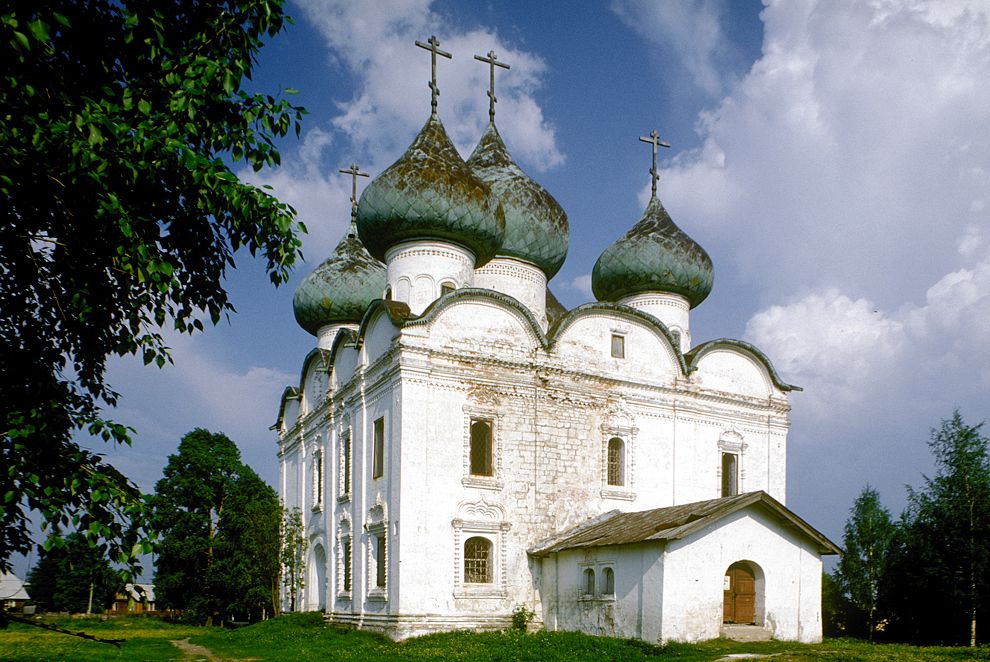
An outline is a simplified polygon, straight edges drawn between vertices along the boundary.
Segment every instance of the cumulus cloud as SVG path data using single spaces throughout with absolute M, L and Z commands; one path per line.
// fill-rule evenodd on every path
M 749 287 L 767 284 L 769 297 L 788 297 L 796 286 L 823 290 L 829 287 L 894 308 L 938 278 L 955 253 L 954 241 L 968 226 L 986 224 L 985 194 L 990 176 L 990 88 L 983 83 L 990 77 L 990 36 L 986 4 L 834 1 L 774 2 L 764 9 L 765 33 L 763 56 L 733 91 L 698 121 L 703 145 L 677 157 L 663 175 L 662 197 L 676 219 L 718 237 L 712 248 L 718 264 L 729 264 Z
M 339 103 L 339 113 L 332 121 L 334 127 L 347 135 L 378 171 L 389 164 L 403 151 L 429 114 L 430 55 L 414 46 L 416 40 L 424 41 L 433 33 L 441 40 L 440 48 L 454 55 L 450 60 L 438 56 L 439 114 L 457 147 L 465 157 L 474 147 L 488 120 L 489 67 L 473 58 L 495 49 L 499 60 L 511 65 L 511 70 L 496 70 L 497 117 L 500 130 L 514 156 L 537 171 L 560 165 L 564 158 L 556 143 L 554 126 L 545 118 L 535 96 L 547 67 L 542 58 L 508 43 L 493 30 L 485 28 L 463 30 L 444 23 L 443 17 L 432 10 L 430 0 L 413 0 L 384 4 L 352 2 L 341 0 L 310 0 L 300 3 L 306 17 L 321 31 L 334 58 L 358 78 L 357 91 L 353 98 Z
M 308 262 L 315 264 L 328 255 L 342 235 L 349 222 L 351 180 L 337 173 L 339 169 L 330 160 L 330 149 L 332 145 L 332 136 L 329 130 L 316 127 L 307 131 L 295 157 L 284 161 L 284 165 L 277 169 L 254 171 L 247 167 L 237 173 L 241 180 L 259 186 L 271 187 L 272 193 L 280 200 L 291 205 L 297 212 L 297 218 L 307 227 L 307 234 L 303 236 L 303 252 Z
M 237 443 L 244 460 L 266 479 L 276 484 L 272 458 L 274 436 L 268 429 L 275 419 L 274 408 L 285 385 L 298 383 L 299 376 L 272 367 L 255 365 L 244 368 L 234 368 L 216 357 L 217 353 L 209 348 L 211 340 L 201 335 L 190 336 L 168 331 L 167 338 L 175 364 L 158 370 L 133 357 L 115 358 L 109 364 L 109 380 L 124 396 L 116 409 L 108 414 L 116 420 L 137 429 L 134 447 L 114 449 L 99 441 L 91 443 L 92 449 L 106 453 L 109 461 L 149 492 L 160 477 L 168 455 L 174 453 L 182 436 L 194 427 L 202 427 L 214 432 L 223 432 Z M 222 328 L 209 331 L 217 336 L 222 335 Z
M 701 0 L 670 2 L 657 2 L 649 0 L 615 0 L 610 7 L 625 24 L 653 44 L 669 48 L 671 53 L 676 53 L 680 63 L 689 74 L 695 85 L 710 96 L 717 96 L 727 87 L 726 70 L 722 65 L 730 42 L 722 28 L 723 3 L 716 0 Z

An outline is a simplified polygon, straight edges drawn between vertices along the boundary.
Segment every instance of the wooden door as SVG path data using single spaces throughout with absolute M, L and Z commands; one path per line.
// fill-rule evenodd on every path
M 732 565 L 726 572 L 724 581 L 723 622 L 730 623 L 751 624 L 755 622 L 755 578 L 752 572 L 745 564 L 739 563 Z

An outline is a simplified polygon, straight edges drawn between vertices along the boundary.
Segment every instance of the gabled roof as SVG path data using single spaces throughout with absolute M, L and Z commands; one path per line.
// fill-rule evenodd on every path
M 2 573 L 0 576 L 0 601 L 11 600 L 19 601 L 20 600 L 30 600 L 29 596 L 25 589 L 23 580 L 11 573 Z
M 530 549 L 529 553 L 535 556 L 543 556 L 569 549 L 627 544 L 650 541 L 670 541 L 682 539 L 734 513 L 747 508 L 759 508 L 783 526 L 792 530 L 815 545 L 821 554 L 838 554 L 842 551 L 826 537 L 764 491 L 758 491 L 739 495 L 663 508 L 627 513 L 613 511 L 591 521 L 579 525 Z

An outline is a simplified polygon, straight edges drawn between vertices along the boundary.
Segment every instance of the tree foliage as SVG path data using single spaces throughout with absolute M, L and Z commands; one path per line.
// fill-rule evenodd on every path
M 849 634 L 866 635 L 872 640 L 878 625 L 878 600 L 880 583 L 885 571 L 886 560 L 894 533 L 894 525 L 888 510 L 881 505 L 879 493 L 867 484 L 855 501 L 844 529 L 843 545 L 844 550 L 835 573 L 836 583 L 853 608 L 847 622 Z
M 297 598 L 306 585 L 305 566 L 305 556 L 307 548 L 301 510 L 297 507 L 290 509 L 284 509 L 283 513 L 281 533 L 281 549 L 282 583 L 288 602 L 289 610 L 294 612 L 296 608 Z
M 238 179 L 232 169 L 239 161 L 256 169 L 280 163 L 273 140 L 299 127 L 302 110 L 281 99 L 244 90 L 260 48 L 286 24 L 281 0 L 50 0 L 9 0 L 0 9 L 0 418 L 0 490 L 4 505 L 0 521 L 0 569 L 8 569 L 10 554 L 30 549 L 27 521 L 33 509 L 55 527 L 80 530 L 122 562 L 145 550 L 140 522 L 144 511 L 140 493 L 125 477 L 71 439 L 81 429 L 110 442 L 129 443 L 132 431 L 103 417 L 102 408 L 116 404 L 118 396 L 104 378 L 108 356 L 134 354 L 160 367 L 170 360 L 163 333 L 169 327 L 189 333 L 233 310 L 222 282 L 239 249 L 264 256 L 272 282 L 280 284 L 300 252 L 294 211 L 264 191 Z
M 32 601 L 48 611 L 65 611 L 79 613 L 88 611 L 101 612 L 107 609 L 112 603 L 116 594 L 123 586 L 122 578 L 113 568 L 104 554 L 79 534 L 69 534 L 61 544 L 49 544 L 42 548 L 38 562 L 29 572 L 27 579 L 27 588 Z
M 977 629 L 979 617 L 990 596 L 990 461 L 987 450 L 988 439 L 980 433 L 982 425 L 968 426 L 957 411 L 932 432 L 929 444 L 937 467 L 933 477 L 925 477 L 922 490 L 909 490 L 909 507 L 902 517 L 893 540 L 881 591 L 881 603 L 891 615 L 891 629 L 893 637 L 923 643 L 976 644 L 978 637 L 986 639 Z
M 160 537 L 155 578 L 156 596 L 163 607 L 185 610 L 192 619 L 209 623 L 218 618 L 257 620 L 264 613 L 274 613 L 270 587 L 278 578 L 278 537 L 280 509 L 276 493 L 242 462 L 236 445 L 224 435 L 196 429 L 181 439 L 177 454 L 171 455 L 152 497 L 152 527 Z

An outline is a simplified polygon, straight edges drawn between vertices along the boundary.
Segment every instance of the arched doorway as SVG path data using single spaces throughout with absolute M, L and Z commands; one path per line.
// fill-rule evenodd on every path
M 326 607 L 326 598 L 327 588 L 326 581 L 327 559 L 326 554 L 322 545 L 318 544 L 313 549 L 310 567 L 307 606 L 308 610 L 314 610 L 325 611 Z
M 723 590 L 723 622 L 735 624 L 760 624 L 762 620 L 762 573 L 758 567 L 748 562 L 736 562 L 729 566 L 725 573 Z

